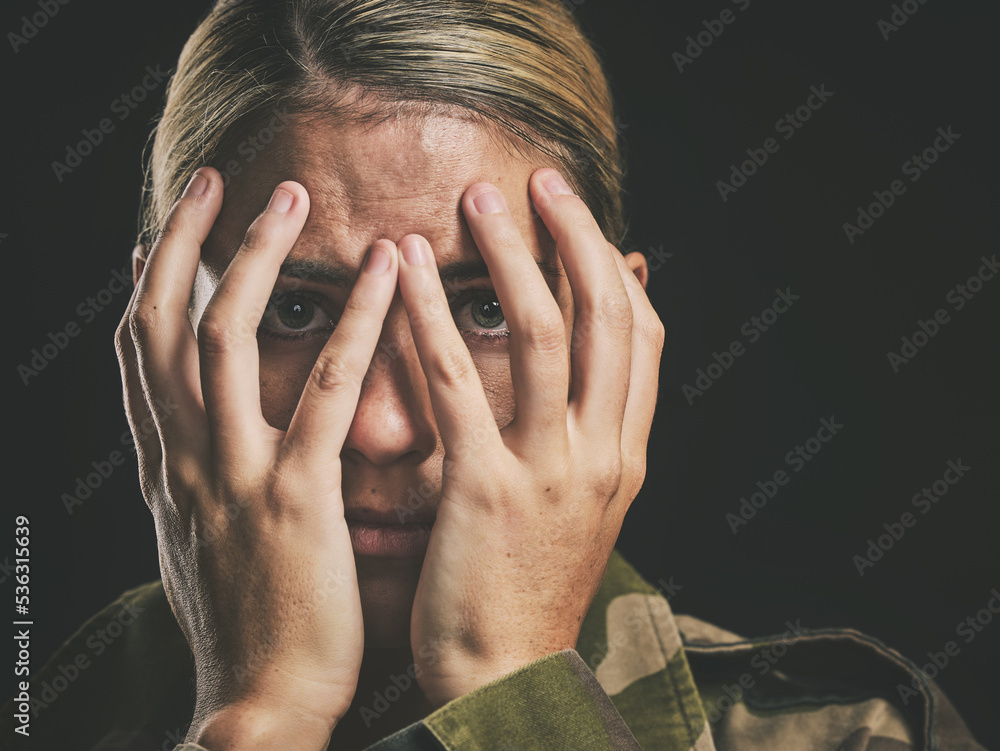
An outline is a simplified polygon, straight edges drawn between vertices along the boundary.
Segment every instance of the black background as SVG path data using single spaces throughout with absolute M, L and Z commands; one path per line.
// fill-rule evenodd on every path
M 999 279 L 993 279 L 957 313 L 944 296 L 976 271 L 997 247 L 996 3 L 929 0 L 886 41 L 876 23 L 894 12 L 889 2 L 796 3 L 791 0 L 687 3 L 584 0 L 574 10 L 602 53 L 612 80 L 629 159 L 630 240 L 635 250 L 672 253 L 651 276 L 650 295 L 668 330 L 646 485 L 626 520 L 618 546 L 648 579 L 681 585 L 671 606 L 744 634 L 779 633 L 798 618 L 805 627 L 848 626 L 873 634 L 922 664 L 951 639 L 962 649 L 937 679 L 987 746 L 1000 742 L 993 706 L 1000 655 L 1000 617 L 967 644 L 954 629 L 985 606 L 1000 583 L 996 405 Z M 5 198 L 0 214 L 0 242 L 8 293 L 6 333 L 9 455 L 3 503 L 10 537 L 16 513 L 31 516 L 33 649 L 36 668 L 88 616 L 127 588 L 158 576 L 154 534 L 131 459 L 69 515 L 59 497 L 117 448 L 126 429 L 112 338 L 127 292 L 85 324 L 75 310 L 127 266 L 135 234 L 143 146 L 166 89 L 163 83 L 124 121 L 110 110 L 113 100 L 142 81 L 147 65 L 170 69 L 205 3 L 69 2 L 15 54 L 5 36 L 39 8 L 33 1 L 13 0 L 2 14 Z M 724 516 L 780 468 L 792 478 L 735 536 Z M 680 390 L 735 339 L 747 345 L 746 353 L 691 405 Z M 910 362 L 893 372 L 886 355 L 941 307 L 952 317 Z M 104 117 L 112 117 L 115 130 L 60 183 L 50 166 Z M 907 510 L 918 521 L 862 578 L 851 560 Z M 83 332 L 26 386 L 16 369 L 70 320 Z M 907 191 L 852 245 L 841 226 L 899 178 Z M 973 469 L 924 516 L 909 500 L 958 458 Z M 724 202 L 716 184 L 770 136 L 781 148 Z M 798 473 L 790 471 L 784 455 L 813 436 L 825 416 L 846 426 Z M 915 183 L 902 173 L 902 163 L 931 145 L 940 126 L 962 135 Z M 681 72 L 672 57 L 727 7 L 736 20 Z M 787 287 L 800 299 L 751 345 L 740 328 Z M 834 93 L 788 141 L 775 132 L 775 121 L 806 102 L 812 85 Z M 0 557 L 13 555 L 13 540 L 0 547 Z

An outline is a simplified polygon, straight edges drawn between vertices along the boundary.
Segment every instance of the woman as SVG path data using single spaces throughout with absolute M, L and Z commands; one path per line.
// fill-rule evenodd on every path
M 147 261 L 137 260 L 139 286 L 119 342 L 132 422 L 154 418 L 158 434 L 142 445 L 143 475 L 153 478 L 147 498 L 156 517 L 166 591 L 197 657 L 199 693 L 192 737 L 212 748 L 253 738 L 316 745 L 351 728 L 351 707 L 364 646 L 375 689 L 390 675 L 415 674 L 423 691 L 404 694 L 394 714 L 409 721 L 536 658 L 574 646 L 627 507 L 640 488 L 663 330 L 632 272 L 604 238 L 622 234 L 613 121 L 599 67 L 561 9 L 387 4 L 301 4 L 277 19 L 271 6 L 223 3 L 188 43 L 154 146 L 148 227 L 167 226 Z M 527 88 L 556 88 L 542 78 L 567 57 L 582 71 L 567 94 L 527 97 Z M 199 169 L 169 217 L 162 210 L 213 139 L 220 170 Z M 502 33 L 522 12 L 563 47 L 541 57 L 528 28 Z M 236 252 L 263 194 L 277 185 L 270 202 Z M 268 652 L 247 678 L 233 671 L 260 651 Z M 293 716 L 283 710 L 290 690 L 305 692 Z M 487 57 L 490 44 L 515 45 L 503 60 Z M 170 414 L 157 414 L 153 394 L 179 406 Z M 185 320 L 191 283 L 197 339 Z M 604 210 L 600 226 L 574 191 Z M 206 70 L 232 70 L 245 65 L 226 85 Z M 578 187 L 571 189 L 544 164 L 564 168 Z M 190 115 L 207 107 L 221 115 L 215 124 Z M 259 134 L 241 165 L 243 134 Z M 263 50 L 240 48 L 271 32 Z M 362 734 L 367 742 L 386 734 L 384 725 Z M 571 390 L 569 344 L 576 331 Z M 645 279 L 641 254 L 629 258 Z M 478 112 L 465 108 L 473 91 Z M 269 144 L 262 128 L 279 131 Z
M 363 748 L 401 730 L 384 748 L 635 748 L 742 748 L 833 736 L 853 748 L 919 741 L 920 717 L 933 717 L 933 689 L 919 684 L 927 707 L 915 721 L 872 694 L 867 681 L 823 692 L 851 710 L 811 714 L 807 727 L 750 710 L 779 695 L 789 707 L 816 703 L 810 673 L 833 678 L 817 651 L 825 640 L 848 652 L 874 648 L 860 636 L 790 632 L 752 645 L 692 619 L 683 620 L 687 651 L 665 601 L 611 552 L 625 513 L 642 484 L 664 330 L 642 291 L 648 277 L 641 254 L 622 255 L 621 175 L 612 107 L 598 61 L 562 6 L 554 2 L 369 2 L 219 2 L 192 37 L 179 63 L 152 153 L 142 242 L 134 258 L 137 286 L 117 339 L 129 418 L 139 451 L 143 493 L 156 521 L 163 585 L 138 590 L 104 612 L 107 621 L 131 606 L 128 640 L 116 641 L 111 683 L 150 691 L 94 722 L 87 742 L 156 741 L 168 734 L 208 749 Z M 696 685 L 684 652 L 716 665 L 768 648 L 796 677 L 795 685 L 709 669 Z M 137 652 L 162 648 L 140 685 L 130 675 Z M 889 652 L 871 662 L 905 675 Z

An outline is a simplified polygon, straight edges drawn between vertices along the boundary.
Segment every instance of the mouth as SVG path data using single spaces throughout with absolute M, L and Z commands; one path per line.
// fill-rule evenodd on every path
M 387 557 L 407 557 L 422 556 L 426 551 L 434 519 L 434 515 L 423 512 L 406 512 L 386 511 L 364 508 L 350 509 L 345 516 L 355 555 Z

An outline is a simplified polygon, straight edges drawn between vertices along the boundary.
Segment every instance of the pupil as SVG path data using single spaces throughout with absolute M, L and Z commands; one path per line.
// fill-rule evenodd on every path
M 478 298 L 473 301 L 471 308 L 471 314 L 474 321 L 479 325 L 485 328 L 494 328 L 504 322 L 504 317 L 499 302 L 491 298 Z
M 295 301 L 278 307 L 278 316 L 282 323 L 290 328 L 300 329 L 306 326 L 314 318 L 314 304 L 308 301 Z

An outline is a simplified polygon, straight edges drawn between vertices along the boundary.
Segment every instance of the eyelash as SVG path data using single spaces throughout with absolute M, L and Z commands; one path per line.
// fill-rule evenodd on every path
M 448 299 L 454 318 L 459 310 L 472 303 L 473 299 L 491 299 L 500 304 L 493 289 L 470 289 L 457 293 L 453 299 Z M 500 344 L 509 338 L 510 333 L 509 329 L 499 330 L 477 330 L 458 326 L 459 330 L 466 336 L 470 337 L 479 342 L 488 345 Z M 505 317 L 502 323 L 506 324 Z
M 328 337 L 337 324 L 329 319 L 329 326 L 295 331 L 281 331 L 265 324 L 267 316 L 275 311 L 275 306 L 291 302 L 307 301 L 320 310 L 327 311 L 324 303 L 329 301 L 322 295 L 311 291 L 288 292 L 276 290 L 269 301 L 258 330 L 259 334 L 276 340 L 294 342 L 321 334 Z M 495 293 L 492 289 L 469 289 L 458 293 L 448 300 L 454 318 L 458 312 L 476 299 L 489 298 L 498 302 Z M 500 344 L 509 338 L 510 333 L 509 329 L 499 330 L 478 330 L 457 326 L 463 335 L 487 345 Z
M 328 337 L 335 326 L 323 302 L 328 302 L 324 296 L 318 293 L 309 291 L 299 291 L 291 292 L 276 290 L 272 294 L 261 320 L 261 324 L 258 328 L 258 334 L 277 340 L 294 342 L 299 341 L 322 334 Z M 270 327 L 265 322 L 269 314 L 276 313 L 276 306 L 290 302 L 300 302 L 306 301 L 315 306 L 318 310 L 326 312 L 328 317 L 328 326 L 309 329 L 285 331 Z

